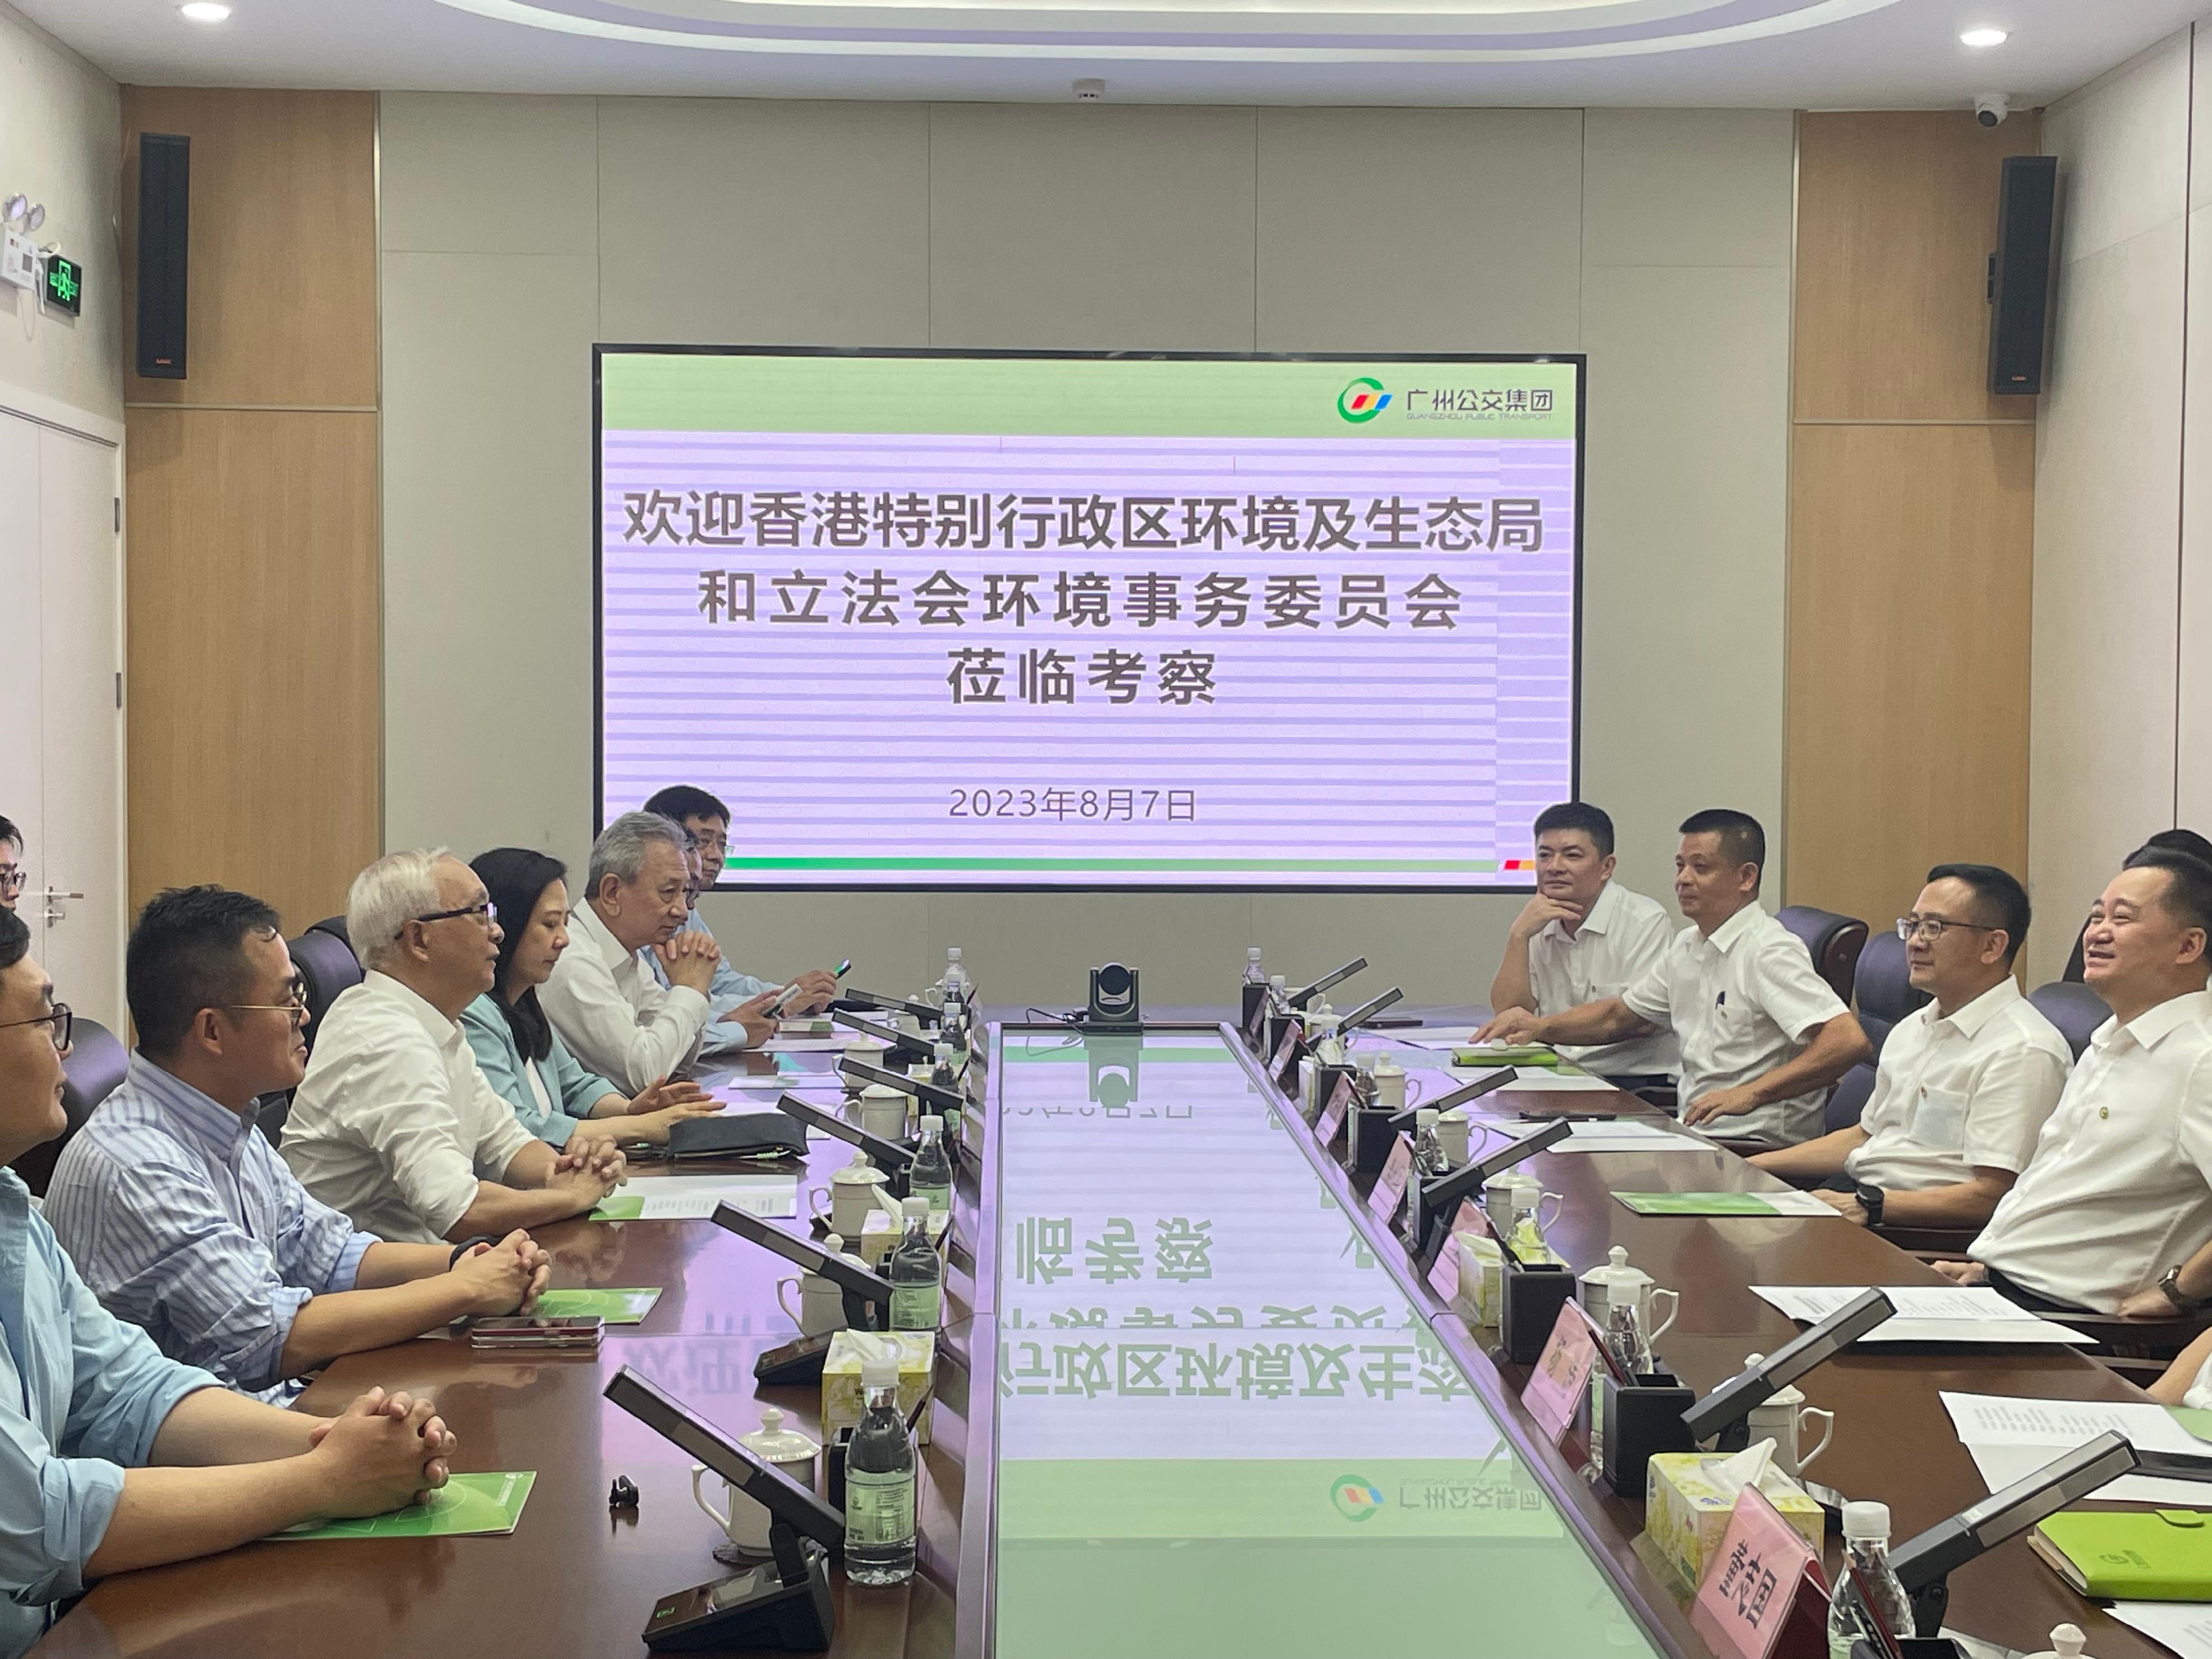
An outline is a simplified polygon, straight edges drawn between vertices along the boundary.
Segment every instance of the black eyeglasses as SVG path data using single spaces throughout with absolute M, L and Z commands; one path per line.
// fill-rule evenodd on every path
M 52 1004 L 49 1013 L 29 1019 L 0 1024 L 0 1029 L 11 1029 L 18 1026 L 46 1024 L 51 1027 L 51 1036 L 56 1050 L 65 1053 L 70 1047 L 74 1014 L 67 1005 L 57 1002 Z
M 456 908 L 413 917 L 410 921 L 426 924 L 445 920 L 465 917 L 477 918 L 488 931 L 497 921 L 497 910 L 495 903 L 488 899 L 472 905 Z M 400 934 L 395 934 L 395 939 L 404 934 L 404 926 Z
M 1932 942 L 1939 939 L 1944 932 L 1954 929 L 1974 931 L 1996 931 L 1995 927 L 1969 923 L 1930 915 L 1899 917 L 1894 924 L 1899 938 L 1909 943 L 1917 935 L 1925 937 Z
M 27 871 L 20 867 L 0 868 L 0 892 L 21 892 L 27 883 Z

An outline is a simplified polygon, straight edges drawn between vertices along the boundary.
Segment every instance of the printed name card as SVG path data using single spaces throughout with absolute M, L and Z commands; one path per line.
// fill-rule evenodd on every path
M 1741 1659 L 1796 1659 L 1799 1655 L 1825 1655 L 1826 1585 L 1816 1558 L 1802 1537 L 1756 1488 L 1746 1486 L 1738 1497 L 1727 1532 L 1709 1562 L 1691 1612 L 1691 1624 L 1718 1655 Z
M 1315 1127 L 1316 1140 L 1322 1148 L 1328 1147 L 1340 1131 L 1352 1101 L 1353 1093 L 1352 1080 L 1348 1075 L 1339 1079 Z
M 1299 1040 L 1299 1031 L 1295 1023 L 1285 1025 L 1283 1037 L 1269 1064 L 1269 1073 L 1279 1086 L 1283 1085 L 1296 1054 Z
M 1449 1304 L 1457 1296 L 1460 1279 L 1459 1254 L 1453 1241 L 1455 1235 L 1464 1232 L 1481 1232 L 1480 1212 L 1471 1200 L 1462 1200 L 1453 1219 L 1437 1261 L 1429 1273 L 1429 1283 L 1437 1294 Z
M 1561 1309 L 1551 1334 L 1523 1389 L 1522 1402 L 1556 1445 L 1561 1441 L 1587 1391 L 1589 1376 L 1600 1357 L 1596 1344 L 1578 1306 L 1571 1298 Z
M 1410 1142 L 1402 1135 L 1396 1137 L 1384 1167 L 1368 1194 L 1368 1206 L 1372 1214 L 1386 1226 L 1391 1225 L 1403 1200 L 1413 1168 L 1413 1151 Z

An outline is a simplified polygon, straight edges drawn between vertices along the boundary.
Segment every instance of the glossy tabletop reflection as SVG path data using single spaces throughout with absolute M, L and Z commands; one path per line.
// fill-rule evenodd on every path
M 1375 1259 L 1223 1038 L 1209 1032 L 1083 1037 L 1008 1030 L 1002 1040 L 1000 1098 L 994 1641 L 999 1659 L 1081 1659 L 1085 1656 L 1443 1650 L 1464 1642 L 1469 1610 L 1480 1607 L 1492 1651 L 1646 1655 L 1653 1649 L 1412 1304 Z

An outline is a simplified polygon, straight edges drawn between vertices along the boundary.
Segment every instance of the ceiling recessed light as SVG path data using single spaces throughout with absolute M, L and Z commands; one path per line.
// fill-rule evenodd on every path
M 216 0 L 189 0 L 179 8 L 185 17 L 198 23 L 217 23 L 226 21 L 231 15 L 231 7 Z
M 1966 30 L 1959 36 L 1962 44 L 1972 48 L 1988 48 L 2002 45 L 2008 38 L 2008 31 L 1996 27 L 1977 27 Z

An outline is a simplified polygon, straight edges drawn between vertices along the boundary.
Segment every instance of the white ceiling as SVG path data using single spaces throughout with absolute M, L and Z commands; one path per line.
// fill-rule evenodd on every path
M 2049 103 L 2191 22 L 2208 0 L 235 0 L 232 19 L 212 27 L 183 20 L 172 0 L 13 0 L 21 11 L 123 82 L 535 92 L 1070 100 L 1072 78 L 1103 77 L 1108 101 L 1917 108 L 1965 106 L 1979 92 L 2005 91 L 2022 107 Z M 2010 30 L 2006 45 L 1978 52 L 1959 43 L 1961 29 L 1983 24 Z

